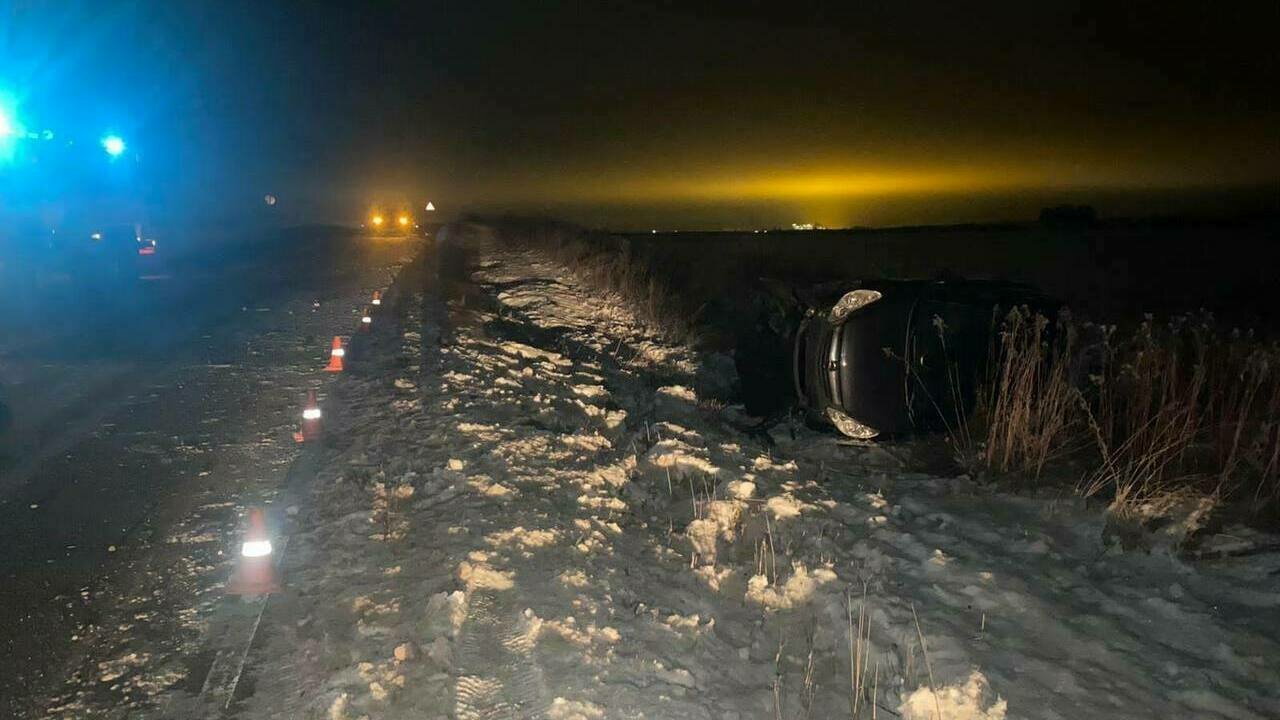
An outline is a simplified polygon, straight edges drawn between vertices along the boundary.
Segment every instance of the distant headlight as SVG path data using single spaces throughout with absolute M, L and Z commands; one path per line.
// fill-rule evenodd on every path
M 400 215 L 398 218 L 399 225 L 403 227 L 408 225 L 410 221 L 409 217 L 406 215 Z
M 383 225 L 384 221 L 383 216 L 379 215 L 375 215 L 371 218 L 371 222 L 374 226 L 379 227 Z
M 832 308 L 828 317 L 829 321 L 834 324 L 840 323 L 851 314 L 881 299 L 883 294 L 878 291 L 866 289 L 858 289 L 845 294 Z
M 854 439 L 865 440 L 873 439 L 880 434 L 878 430 L 859 422 L 836 408 L 828 407 L 825 412 L 825 416 L 837 429 L 840 433 Z

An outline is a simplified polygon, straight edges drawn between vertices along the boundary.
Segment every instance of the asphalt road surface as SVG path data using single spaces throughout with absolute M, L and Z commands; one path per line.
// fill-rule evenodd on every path
M 165 648 L 181 663 L 195 634 L 190 609 L 207 590 L 195 579 L 222 555 L 226 534 L 235 532 L 239 507 L 273 492 L 296 453 L 290 434 L 307 387 L 315 387 L 333 335 L 354 333 L 362 306 L 373 289 L 383 288 L 424 243 L 420 235 L 387 239 L 330 231 L 235 247 L 166 264 L 158 279 L 101 287 L 78 286 L 75 281 L 50 291 L 45 303 L 37 293 L 27 297 L 0 334 L 0 390 L 12 411 L 12 424 L 0 433 L 0 645 L 0 717 L 30 717 L 99 704 L 122 706 L 159 688 L 131 687 L 127 682 L 131 639 L 150 633 L 149 653 Z

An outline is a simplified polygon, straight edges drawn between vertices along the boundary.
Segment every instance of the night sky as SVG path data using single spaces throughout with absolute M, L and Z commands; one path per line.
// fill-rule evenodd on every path
M 1280 171 L 1279 53 L 1280 3 L 1051 2 L 943 3 L 680 3 L 86 2 L 0 1 L 0 90 L 49 125 L 100 122 L 128 131 L 153 177 L 157 202 L 193 218 L 233 218 L 258 213 L 266 191 L 282 199 L 277 211 L 294 221 L 358 222 L 371 205 L 433 201 L 443 209 L 505 209 L 553 214 L 615 228 L 753 227 L 817 221 L 830 227 L 1032 218 L 1042 205 L 1086 201 L 1112 216 L 1274 208 Z

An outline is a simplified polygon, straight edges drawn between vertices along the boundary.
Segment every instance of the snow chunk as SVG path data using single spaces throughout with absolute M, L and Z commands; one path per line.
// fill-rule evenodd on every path
M 489 477 L 485 475 L 476 475 L 467 479 L 468 485 L 482 495 L 490 497 L 500 497 L 514 494 L 515 491 L 505 485 L 495 482 Z
M 692 404 L 697 404 L 697 395 L 693 390 L 687 387 L 678 385 L 666 386 L 660 388 L 656 391 L 658 395 L 685 401 Z
M 451 668 L 453 663 L 452 648 L 448 641 L 445 637 L 441 636 L 435 639 L 428 648 L 427 655 L 433 662 L 442 667 L 447 669 Z
M 609 395 L 608 391 L 601 385 L 574 385 L 571 389 L 577 395 L 586 398 L 592 398 L 605 397 Z
M 798 467 L 794 460 L 790 460 L 783 463 L 776 463 L 770 456 L 760 455 L 753 460 L 752 467 L 753 471 L 757 472 L 776 471 L 780 472 L 793 473 L 797 471 Z
M 349 695 L 346 693 L 342 693 L 335 698 L 328 711 L 329 720 L 346 720 L 350 717 L 347 712 L 347 708 L 349 703 Z
M 706 584 L 708 588 L 714 591 L 718 591 L 727 579 L 736 572 L 730 567 L 722 567 L 718 569 L 710 565 L 705 565 L 694 569 L 694 574 L 703 580 Z
M 657 442 L 645 456 L 646 462 L 655 467 L 670 470 L 673 477 L 682 478 L 686 475 L 694 474 L 717 475 L 721 469 L 706 459 L 695 454 L 696 450 L 684 442 L 672 439 Z
M 466 618 L 468 610 L 468 604 L 465 594 L 461 591 L 455 591 L 451 593 L 437 593 L 430 598 L 424 613 L 424 633 L 429 636 L 456 635 Z
M 747 500 L 753 497 L 756 491 L 756 485 L 752 482 L 748 480 L 735 480 L 728 483 L 725 489 L 727 494 L 739 500 Z
M 585 588 L 590 584 L 587 575 L 581 570 L 568 570 L 561 573 L 558 577 L 561 583 L 569 587 L 578 588 Z
M 502 436 L 500 428 L 496 425 L 466 422 L 461 422 L 455 426 L 458 431 L 464 434 L 475 436 L 477 439 L 491 442 L 500 440 Z
M 616 488 L 620 488 L 627 485 L 629 481 L 626 468 L 619 465 L 611 465 L 593 470 L 584 480 L 584 485 L 592 487 L 604 485 Z
M 691 522 L 686 529 L 686 533 L 693 547 L 693 551 L 703 564 L 716 564 L 719 530 L 716 521 L 712 519 L 699 519 Z
M 935 693 L 927 687 L 919 687 L 907 697 L 899 708 L 903 720 L 933 720 L 938 717 L 939 707 L 943 720 L 1004 720 L 1007 712 L 1007 702 L 997 696 L 992 700 L 988 682 L 981 672 L 974 670 L 964 683 L 942 687 Z
M 745 504 L 741 502 L 728 500 L 716 500 L 707 502 L 705 507 L 707 518 L 714 521 L 719 532 L 726 542 L 734 542 L 737 536 L 737 531 L 742 519 L 745 508 Z
M 97 667 L 104 672 L 99 678 L 100 682 L 107 683 L 118 679 L 134 668 L 144 665 L 150 660 L 150 655 L 146 653 L 130 653 L 114 660 L 100 662 Z
M 746 599 L 772 609 L 790 609 L 808 602 L 820 587 L 837 579 L 837 574 L 828 568 L 820 568 L 811 573 L 802 565 L 797 565 L 793 574 L 781 588 L 770 586 L 766 575 L 755 575 L 748 582 Z
M 510 530 L 497 532 L 489 535 L 486 539 L 490 544 L 499 547 L 516 544 L 525 549 L 547 547 L 558 541 L 559 533 L 553 530 L 527 530 L 520 525 Z
M 538 348 L 514 341 L 505 341 L 499 347 L 503 352 L 529 360 L 545 360 L 562 367 L 573 365 L 570 361 L 558 353 L 542 350 Z
M 612 445 L 608 438 L 598 434 L 590 435 L 577 434 L 561 437 L 562 441 L 565 445 L 590 452 L 597 452 L 603 450 L 610 449 Z
M 612 627 L 599 627 L 593 623 L 580 626 L 574 617 L 570 616 L 562 620 L 546 620 L 540 621 L 541 629 L 558 635 L 567 642 L 581 648 L 588 648 L 594 645 L 602 645 L 606 646 L 618 644 L 621 639 L 620 633 Z
M 597 509 L 603 509 L 618 512 L 624 512 L 627 508 L 626 503 L 620 499 L 615 497 L 603 495 L 591 495 L 593 496 L 582 495 L 577 498 L 577 503 L 582 506 Z
M 676 685 L 691 689 L 695 687 L 695 682 L 693 676 L 688 670 L 681 668 L 676 668 L 668 669 L 658 664 L 655 674 L 661 680 L 670 684 Z
M 497 590 L 508 590 L 514 587 L 514 574 L 496 569 L 483 562 L 472 563 L 467 561 L 459 563 L 458 572 L 459 579 L 466 585 L 469 592 L 479 588 Z
M 780 520 L 798 517 L 806 506 L 791 495 L 777 495 L 769 498 L 766 503 L 766 508 L 776 519 Z
M 560 697 L 555 697 L 549 710 L 549 717 L 553 720 L 596 720 L 604 717 L 604 709 L 592 703 L 584 701 L 573 701 Z

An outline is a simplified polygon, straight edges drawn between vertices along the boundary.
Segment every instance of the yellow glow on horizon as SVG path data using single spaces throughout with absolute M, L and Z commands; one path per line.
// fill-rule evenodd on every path
M 753 176 L 672 182 L 665 190 L 679 197 L 696 200 L 755 199 L 777 198 L 786 199 L 848 198 L 965 191 L 1005 187 L 1019 181 L 1006 174 L 971 172 L 922 172 L 897 171 L 893 172 L 823 172 L 782 175 L 767 174 Z M 657 186 L 650 189 L 656 194 L 662 194 L 664 187 Z
M 679 172 L 668 169 L 646 172 L 637 168 L 627 171 L 605 170 L 595 173 L 581 172 L 562 177 L 556 182 L 510 182 L 507 200 L 628 203 L 669 202 L 783 201 L 839 203 L 857 199 L 900 198 L 1069 189 L 1178 187 L 1194 184 L 1191 179 L 1153 170 L 1113 167 L 1086 170 L 1080 167 L 1026 164 L 942 167 L 866 168 L 852 162 L 843 167 L 785 168 L 754 167 L 732 172 Z

